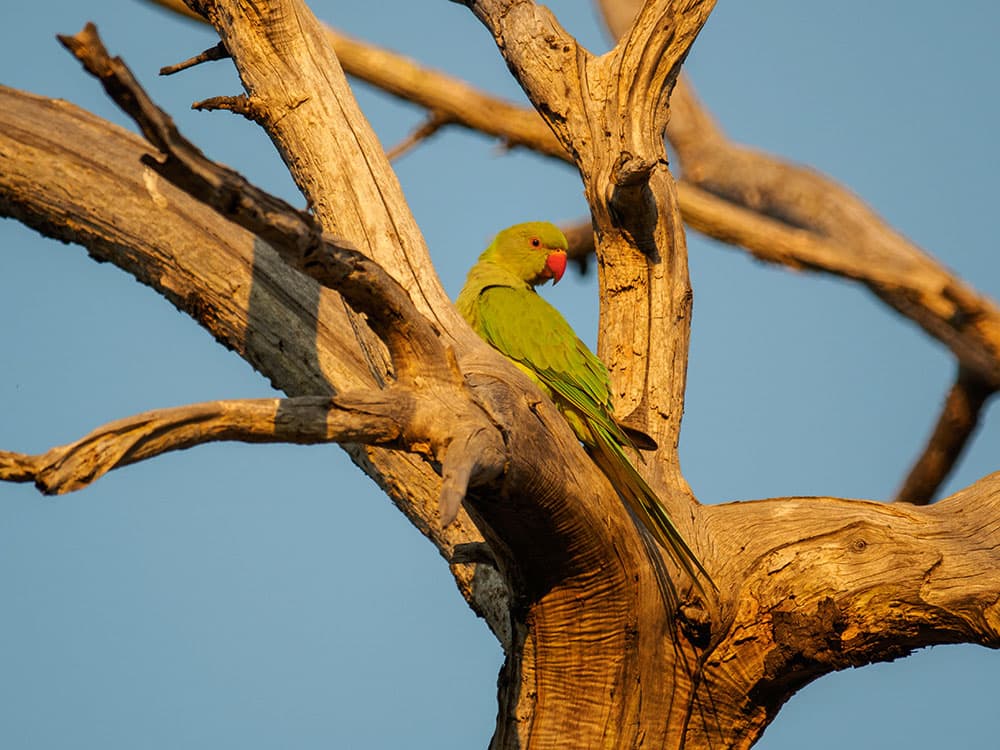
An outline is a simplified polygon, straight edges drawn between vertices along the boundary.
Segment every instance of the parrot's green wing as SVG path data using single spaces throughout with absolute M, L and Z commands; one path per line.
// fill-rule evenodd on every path
M 478 297 L 478 318 L 483 338 L 507 357 L 525 366 L 546 386 L 578 411 L 588 422 L 598 425 L 622 443 L 632 443 L 612 415 L 609 376 L 604 364 L 579 339 L 571 327 L 557 310 L 532 290 L 496 286 L 484 289 Z M 577 434 L 584 443 L 591 444 L 594 438 Z
M 635 468 L 622 448 L 633 443 L 612 414 L 609 375 L 603 363 L 579 339 L 560 313 L 531 289 L 498 285 L 482 288 L 476 297 L 474 314 L 476 331 L 492 346 L 510 359 L 520 364 L 554 394 L 554 398 L 579 438 L 640 521 L 672 555 L 700 588 L 699 572 L 711 583 L 711 578 L 672 522 L 655 493 Z M 670 595 L 677 601 L 671 584 Z

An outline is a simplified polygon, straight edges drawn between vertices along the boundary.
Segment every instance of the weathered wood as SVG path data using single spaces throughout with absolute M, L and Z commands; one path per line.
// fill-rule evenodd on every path
M 39 456 L 0 451 L 0 481 L 33 482 L 44 494 L 61 494 L 77 490 L 95 481 L 111 470 L 149 459 L 170 451 L 182 450 L 214 441 L 311 444 L 334 442 L 363 442 L 367 444 L 385 444 L 397 441 L 402 436 L 401 419 L 405 417 L 407 404 L 399 402 L 398 393 L 365 400 L 354 398 L 301 397 L 289 399 L 255 399 L 207 402 L 148 412 L 106 424 L 72 444 L 56 447 Z
M 0 86 L 0 214 L 16 218 L 47 236 L 83 245 L 96 260 L 112 263 L 162 295 L 206 329 L 222 344 L 242 357 L 289 396 L 331 395 L 334 390 L 360 390 L 375 385 L 370 368 L 379 361 L 375 353 L 361 349 L 350 334 L 353 325 L 339 296 L 285 264 L 272 248 L 167 182 L 143 162 L 159 155 L 137 136 L 65 102 L 38 97 Z M 482 537 L 465 514 L 445 530 L 436 522 L 440 478 L 423 458 L 380 447 L 344 446 L 448 560 L 455 544 L 480 542 Z M 460 565 L 452 568 L 461 589 L 477 611 L 490 613 L 488 620 L 496 633 L 508 632 L 505 598 L 491 569 Z M 481 585 L 482 601 L 474 593 Z
M 473 493 L 466 503 L 491 548 L 476 567 L 455 566 L 471 604 L 484 611 L 507 649 L 494 747 L 749 747 L 795 689 L 825 672 L 897 656 L 931 643 L 968 642 L 1000 647 L 1000 548 L 1000 474 L 992 475 L 933 507 L 890 505 L 833 498 L 788 498 L 705 507 L 696 504 L 676 466 L 675 442 L 683 400 L 689 296 L 683 236 L 671 179 L 662 156 L 663 104 L 690 39 L 710 6 L 650 1 L 633 32 L 605 58 L 589 57 L 534 3 L 473 2 L 508 52 L 508 61 L 578 160 L 597 230 L 604 294 L 602 348 L 614 366 L 620 396 L 661 440 L 644 467 L 720 588 L 710 602 L 685 588 L 679 612 L 665 608 L 658 583 L 660 557 L 647 547 L 610 486 L 579 446 L 564 421 L 523 376 L 472 336 L 444 296 L 390 168 L 353 101 L 313 17 L 296 1 L 203 0 L 247 83 L 249 111 L 269 131 L 326 228 L 351 242 L 401 282 L 416 307 L 403 316 L 430 327 L 456 354 L 455 364 L 476 403 L 502 428 L 510 459 L 500 480 Z M 292 395 L 328 396 L 349 387 L 371 391 L 393 381 L 392 355 L 336 295 L 283 264 L 275 252 L 173 187 L 139 161 L 156 157 L 136 138 L 65 105 L 0 89 L 0 209 L 52 236 L 83 243 L 97 258 L 110 260 L 164 294 Z M 430 462 L 394 451 L 354 448 L 359 463 L 380 480 L 403 511 L 446 555 L 457 542 L 478 542 L 467 521 L 442 530 L 436 521 L 440 480 Z M 395 432 L 369 425 L 369 432 L 392 441 Z M 641 97 L 652 86 L 655 107 Z

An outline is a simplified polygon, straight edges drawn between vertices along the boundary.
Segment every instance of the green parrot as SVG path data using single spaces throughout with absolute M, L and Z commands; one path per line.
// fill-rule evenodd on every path
M 558 311 L 537 294 L 534 287 L 549 280 L 557 283 L 566 269 L 567 239 L 555 225 L 547 222 L 531 222 L 516 225 L 500 232 L 471 269 L 456 302 L 458 310 L 482 338 L 526 373 L 554 402 L 588 452 L 634 514 L 701 589 L 698 573 L 711 583 L 711 578 L 675 527 L 658 498 L 627 456 L 624 448 L 656 449 L 652 438 L 622 425 L 612 413 L 610 377 L 604 363 L 581 341 Z

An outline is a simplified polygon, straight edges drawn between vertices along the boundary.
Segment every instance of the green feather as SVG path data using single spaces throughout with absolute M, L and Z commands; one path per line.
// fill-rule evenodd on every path
M 462 315 L 485 341 L 519 366 L 550 396 L 597 464 L 638 519 L 700 587 L 699 573 L 711 583 L 710 576 L 677 530 L 656 495 L 626 455 L 624 448 L 636 446 L 613 414 L 610 380 L 606 367 L 578 337 L 558 311 L 534 291 L 534 286 L 552 277 L 545 272 L 548 256 L 566 250 L 566 240 L 558 228 L 546 222 L 533 222 L 512 227 L 499 233 L 471 270 L 456 303 Z

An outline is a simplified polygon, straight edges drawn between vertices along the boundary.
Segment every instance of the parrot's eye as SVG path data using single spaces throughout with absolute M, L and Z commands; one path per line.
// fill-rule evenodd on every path
M 532 247 L 537 248 L 541 247 L 541 242 L 539 238 L 535 237 L 530 240 Z

